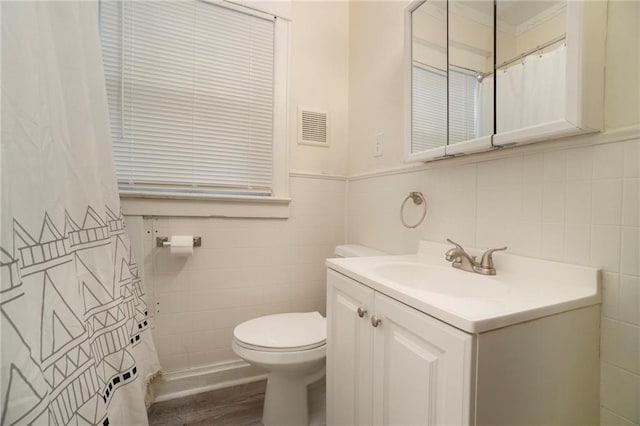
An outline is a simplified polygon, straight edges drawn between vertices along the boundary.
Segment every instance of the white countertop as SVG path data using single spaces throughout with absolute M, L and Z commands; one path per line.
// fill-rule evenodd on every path
M 496 276 L 486 276 L 453 268 L 444 255 L 451 245 L 421 241 L 419 252 L 414 255 L 343 258 L 328 259 L 326 263 L 328 267 L 361 283 L 458 328 L 471 333 L 478 333 L 570 310 L 601 303 L 601 294 L 599 282 L 599 270 L 595 268 L 529 258 L 501 253 L 494 253 Z M 468 253 L 472 255 L 482 254 L 477 250 L 469 249 Z

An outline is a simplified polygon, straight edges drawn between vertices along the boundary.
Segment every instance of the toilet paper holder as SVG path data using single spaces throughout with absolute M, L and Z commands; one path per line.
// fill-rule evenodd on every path
M 159 247 L 169 247 L 172 245 L 171 244 L 168 237 L 157 237 L 156 240 L 156 246 Z M 194 236 L 193 239 L 193 246 L 196 247 L 201 247 L 202 242 L 202 238 L 198 236 Z

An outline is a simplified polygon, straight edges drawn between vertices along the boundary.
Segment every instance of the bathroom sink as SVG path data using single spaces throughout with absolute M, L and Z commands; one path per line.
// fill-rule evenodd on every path
M 399 285 L 429 293 L 436 293 L 461 298 L 470 298 L 493 299 L 503 297 L 508 291 L 508 287 L 489 276 L 484 276 L 477 274 L 468 273 L 446 266 L 431 265 L 426 263 L 412 262 L 394 262 L 382 263 L 373 267 L 374 272 L 380 275 L 383 280 L 391 281 Z
M 488 276 L 453 268 L 443 255 L 452 246 L 422 240 L 417 254 L 411 255 L 327 259 L 327 267 L 371 288 L 467 332 L 478 333 L 578 308 L 599 304 L 601 300 L 598 269 L 594 268 L 500 253 L 494 256 L 496 275 Z M 481 251 L 470 249 L 469 255 L 480 255 Z

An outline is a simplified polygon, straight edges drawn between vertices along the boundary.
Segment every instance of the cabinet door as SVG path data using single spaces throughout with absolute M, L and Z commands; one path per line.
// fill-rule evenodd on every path
M 375 293 L 375 314 L 381 321 L 374 334 L 373 425 L 467 425 L 471 423 L 471 404 L 472 388 L 471 381 L 473 345 L 473 336 L 463 332 L 383 295 Z
M 373 309 L 374 291 L 332 270 L 328 270 L 327 275 L 327 328 L 327 425 L 371 425 L 371 410 L 372 364 L 373 328 L 370 324 L 369 317 Z M 358 314 L 358 307 L 367 311 L 361 318 Z

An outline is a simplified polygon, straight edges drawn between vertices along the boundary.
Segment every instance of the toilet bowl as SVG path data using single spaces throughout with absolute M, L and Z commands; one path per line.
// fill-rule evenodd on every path
M 287 313 L 264 316 L 241 323 L 234 329 L 232 348 L 236 355 L 253 365 L 268 371 L 268 375 L 262 421 L 265 426 L 309 425 L 309 386 L 323 380 L 325 375 L 326 343 L 326 320 L 318 311 L 304 313 Z M 335 253 L 339 257 L 374 256 L 387 254 L 370 248 L 354 245 L 337 246 Z
M 262 421 L 265 426 L 280 425 L 307 425 L 309 421 L 307 387 L 325 377 L 326 339 L 326 320 L 318 311 L 308 313 L 290 313 L 270 315 L 250 320 L 239 325 L 234 330 L 234 339 L 232 345 L 234 352 L 244 360 L 269 372 Z

